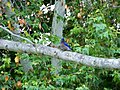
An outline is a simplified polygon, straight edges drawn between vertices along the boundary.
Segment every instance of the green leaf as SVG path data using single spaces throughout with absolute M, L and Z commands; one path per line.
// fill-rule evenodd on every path
M 101 30 L 103 30 L 107 27 L 106 24 L 101 23 L 99 24 L 94 23 L 93 26 L 93 28 L 94 26 L 97 32 Z

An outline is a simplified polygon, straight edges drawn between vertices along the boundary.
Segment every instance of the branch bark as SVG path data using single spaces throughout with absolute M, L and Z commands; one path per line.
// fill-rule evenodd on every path
M 30 53 L 37 54 L 42 54 L 47 55 L 61 59 L 69 61 L 73 61 L 79 63 L 89 66 L 103 68 L 118 69 L 120 69 L 120 58 L 117 59 L 113 59 L 101 58 L 89 56 L 74 52 L 66 51 L 62 51 L 57 48 L 47 47 L 49 46 L 44 46 L 39 44 L 33 45 L 34 44 L 29 44 L 18 42 L 6 40 L 0 39 L 0 49 L 3 49 L 11 51 L 20 52 Z

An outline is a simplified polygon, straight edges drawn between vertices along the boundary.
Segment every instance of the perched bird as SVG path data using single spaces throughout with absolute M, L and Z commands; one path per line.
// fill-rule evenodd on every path
M 66 51 L 70 51 L 71 49 L 69 45 L 65 42 L 64 38 L 62 38 L 60 44 L 60 49 Z

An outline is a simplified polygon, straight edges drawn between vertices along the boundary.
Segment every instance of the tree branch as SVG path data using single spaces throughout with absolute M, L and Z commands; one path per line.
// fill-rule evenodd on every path
M 77 53 L 76 52 L 64 51 L 59 50 L 59 49 L 46 46 L 45 46 L 38 44 L 35 45 L 31 44 L 27 44 L 19 42 L 12 41 L 0 39 L 0 49 L 3 49 L 11 51 L 19 52 L 23 52 L 37 54 L 41 54 L 39 53 L 46 55 L 47 55 L 58 58 L 69 61 L 73 61 L 79 63 L 89 66 L 104 68 L 116 69 L 120 69 L 120 58 L 118 59 L 113 59 L 101 58 L 89 56 Z
M 6 31 L 10 34 L 14 36 L 22 39 L 27 41 L 28 42 L 32 44 L 35 44 L 33 42 L 26 38 L 25 38 L 13 33 L 5 27 L 4 27 L 0 25 L 0 29 L 1 28 Z

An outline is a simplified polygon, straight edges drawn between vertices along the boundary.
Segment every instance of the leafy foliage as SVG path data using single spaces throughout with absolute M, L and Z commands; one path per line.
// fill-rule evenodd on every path
M 60 73 L 56 75 L 55 73 L 55 68 L 51 66 L 51 57 L 42 55 L 23 54 L 19 53 L 12 52 L 4 50 L 0 50 L 0 89 L 4 90 L 5 89 L 16 89 L 20 90 L 22 89 L 31 90 L 35 89 L 46 90 L 54 90 L 58 89 L 67 90 L 74 90 L 72 89 L 79 90 L 115 90 L 119 89 L 120 85 L 120 74 L 119 70 L 108 70 L 100 69 L 92 67 L 88 67 L 83 65 L 72 62 L 61 61 L 62 63 L 62 67 Z M 72 48 L 73 51 L 80 53 L 99 57 L 112 58 L 120 58 L 120 32 L 116 25 L 120 22 L 120 8 L 114 8 L 114 6 L 119 6 L 119 0 L 111 0 L 108 2 L 104 0 L 100 0 L 93 2 L 84 2 L 84 3 L 80 0 L 66 0 L 67 3 L 66 10 L 68 9 L 69 16 L 66 17 L 65 27 L 63 35 Z M 7 7 L 1 3 L 2 1 L 0 0 L 0 14 L 0 25 L 5 26 L 12 32 L 16 31 L 15 24 L 18 24 L 20 28 L 19 32 L 21 36 L 25 37 L 31 40 L 35 43 L 39 43 L 45 45 L 49 45 L 52 41 L 52 43 L 57 44 L 60 42 L 60 38 L 57 37 L 51 34 L 51 28 L 53 13 L 54 11 L 48 10 L 50 7 L 45 4 L 50 1 L 46 0 L 24 0 L 10 0 L 14 2 L 7 2 L 6 5 Z M 21 59 L 29 59 L 32 63 L 33 69 L 28 72 L 24 72 L 23 69 L 24 69 L 20 63 Z M 0 28 L 0 38 L 7 39 L 15 39 L 6 32 Z M 13 14 L 6 14 L 11 9 Z M 44 8 L 40 9 L 43 3 L 46 5 Z M 25 41 L 20 40 L 23 42 Z M 43 11 L 47 10 L 49 11 Z

